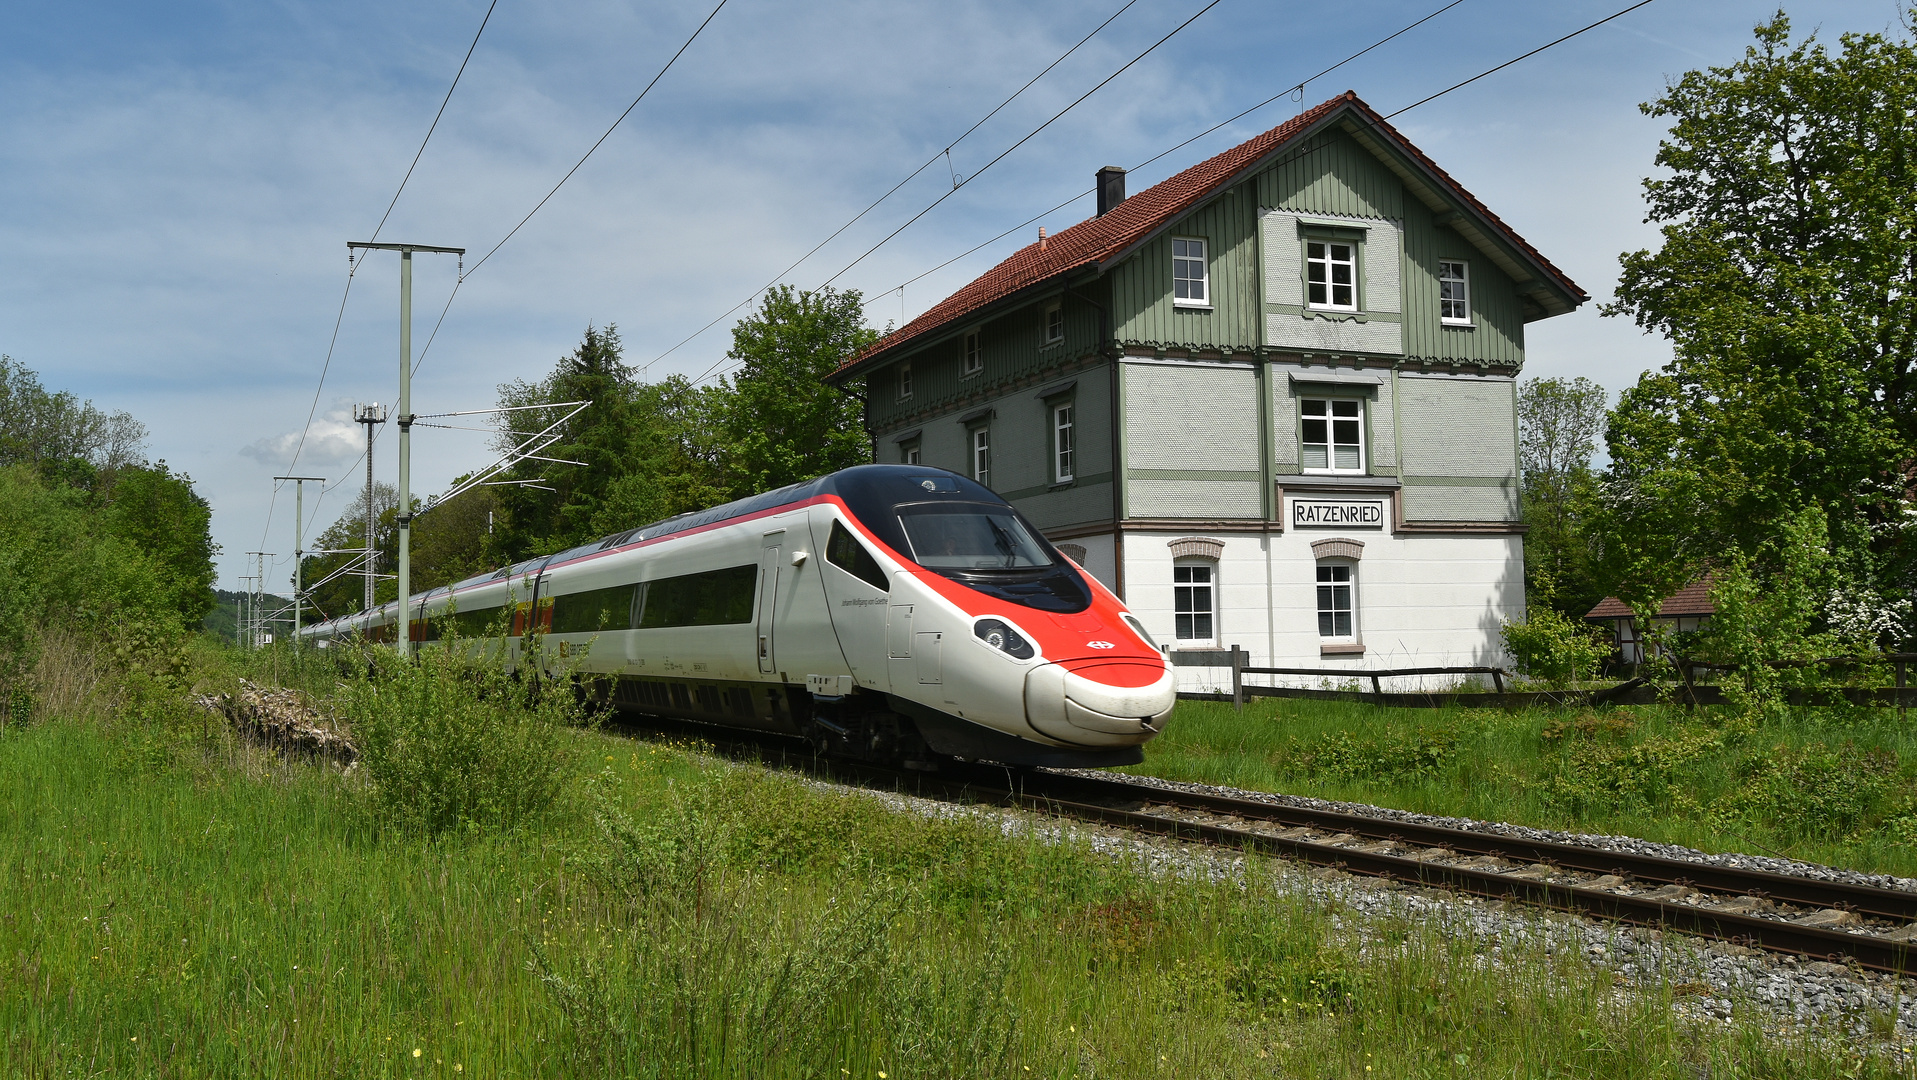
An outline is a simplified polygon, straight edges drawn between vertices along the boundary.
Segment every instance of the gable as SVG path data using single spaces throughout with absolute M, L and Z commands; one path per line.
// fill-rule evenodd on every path
M 1482 245 L 1486 255 L 1526 290 L 1539 317 L 1572 310 L 1588 298 L 1579 287 L 1393 129 L 1383 118 L 1348 91 L 1257 137 L 1198 164 L 1041 243 L 1030 245 L 845 363 L 828 378 L 837 384 L 950 330 L 956 321 L 982 318 L 1029 299 L 1036 290 L 1062 287 L 1069 275 L 1104 274 L 1210 202 L 1273 166 L 1297 164 L 1294 176 L 1281 175 L 1274 181 L 1281 190 L 1290 182 L 1299 198 L 1317 183 L 1320 193 L 1380 212 L 1392 207 L 1390 186 L 1372 165 L 1363 162 L 1364 153 L 1398 177 L 1401 189 L 1448 207 L 1446 223 Z M 1323 168 L 1317 160 L 1343 157 L 1349 169 Z

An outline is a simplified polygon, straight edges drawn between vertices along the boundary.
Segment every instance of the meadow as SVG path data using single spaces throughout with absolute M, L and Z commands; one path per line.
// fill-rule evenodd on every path
M 304 681 L 362 716 L 368 755 L 356 769 L 290 760 L 246 742 L 186 700 L 186 688 L 228 688 L 242 661 L 201 644 L 186 671 L 93 694 L 93 706 L 0 729 L 0 1070 L 15 1076 L 216 1077 L 1118 1077 L 1899 1076 L 1896 1058 L 1786 1030 L 1754 1011 L 1725 1024 L 1682 1016 L 1683 986 L 1625 986 L 1578 958 L 1461 935 L 1423 917 L 1365 917 L 1311 889 L 1305 875 L 1251 858 L 1231 874 L 1171 873 L 1075 840 L 1004 831 L 992 818 L 906 814 L 876 799 L 717 761 L 691 747 L 610 735 L 548 700 L 531 702 L 480 675 L 426 665 L 373 679 L 307 668 Z
M 1709 850 L 1777 855 L 1877 872 L 1917 877 L 1917 729 L 1894 709 L 1799 708 L 1756 723 L 1725 707 L 1629 706 L 1594 709 L 1391 709 L 1358 702 L 1255 697 L 1240 711 L 1227 702 L 1185 701 L 1133 773 L 1361 803 L 1408 810 L 1587 832 L 1636 836 Z

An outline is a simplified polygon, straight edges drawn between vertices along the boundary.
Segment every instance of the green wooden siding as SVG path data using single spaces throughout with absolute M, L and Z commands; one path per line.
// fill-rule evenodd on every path
M 1490 260 L 1451 229 L 1437 225 L 1430 210 L 1414 199 L 1405 220 L 1404 283 L 1404 351 L 1407 357 L 1511 365 L 1523 363 L 1523 324 L 1520 302 L 1509 278 Z M 1439 259 L 1460 259 L 1469 263 L 1469 296 L 1474 327 L 1469 329 L 1443 326 L 1440 319 L 1438 269 Z
M 1243 184 L 1195 210 L 1165 235 L 1159 236 L 1111 272 L 1115 335 L 1127 343 L 1184 348 L 1250 350 L 1259 344 L 1261 308 L 1257 205 L 1252 184 Z M 1212 310 L 1180 308 L 1174 304 L 1172 238 L 1196 238 L 1206 240 Z
M 1001 385 L 1027 378 L 1045 369 L 1094 351 L 1100 338 L 1102 317 L 1095 303 L 1106 304 L 1104 282 L 1094 282 L 1065 294 L 1055 294 L 989 320 L 964 325 L 966 330 L 923 346 L 868 375 L 870 410 L 869 422 L 877 432 L 916 423 L 915 418 L 956 408 Z M 1064 342 L 1050 345 L 1044 341 L 1044 309 L 1053 299 L 1061 303 L 1065 319 Z M 963 373 L 963 336 L 975 326 L 979 331 L 984 370 L 968 376 Z M 908 362 L 912 365 L 913 397 L 903 400 L 897 396 L 899 367 Z
M 1311 145 L 1285 155 L 1257 178 L 1258 203 L 1262 206 L 1301 212 L 1392 219 L 1403 219 L 1405 198 L 1401 181 L 1375 157 L 1342 132 L 1331 132 L 1314 139 Z

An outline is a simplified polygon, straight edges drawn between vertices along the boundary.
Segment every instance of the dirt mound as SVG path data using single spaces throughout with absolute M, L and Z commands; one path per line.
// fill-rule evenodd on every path
M 278 687 L 264 687 L 243 679 L 238 695 L 203 695 L 195 699 L 200 706 L 224 717 L 243 733 L 256 738 L 287 753 L 324 758 L 350 766 L 358 760 L 360 753 L 338 723 L 318 710 L 299 691 Z

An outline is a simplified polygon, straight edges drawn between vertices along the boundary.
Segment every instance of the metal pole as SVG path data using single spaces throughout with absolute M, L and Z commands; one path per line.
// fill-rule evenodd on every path
M 419 251 L 464 255 L 464 248 L 396 243 L 348 242 L 349 249 L 390 250 L 400 253 L 400 376 L 397 420 L 399 425 L 397 536 L 397 607 L 401 616 L 398 639 L 407 653 L 411 653 L 410 620 L 406 617 L 410 595 L 410 524 L 413 517 L 410 504 L 410 431 L 414 418 L 410 409 L 412 271 L 413 253 Z
M 299 644 L 298 631 L 302 624 L 303 578 L 303 483 L 309 481 L 324 483 L 324 478 L 297 476 L 276 476 L 275 481 L 292 481 L 296 483 L 296 508 L 295 563 L 293 581 L 295 588 L 293 600 L 293 645 L 296 650 Z
M 411 329 L 413 251 L 404 249 L 400 254 L 400 373 L 397 423 L 399 431 L 398 456 L 397 573 L 397 603 L 400 616 L 399 639 L 403 653 L 411 655 L 410 621 L 407 614 L 410 595 L 410 429 L 413 419 L 410 409 Z

